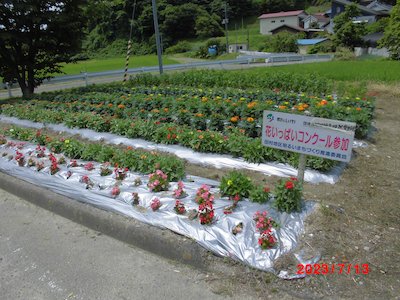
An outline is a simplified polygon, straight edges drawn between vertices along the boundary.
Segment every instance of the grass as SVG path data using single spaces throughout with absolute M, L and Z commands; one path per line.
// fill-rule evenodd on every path
M 260 33 L 260 27 L 258 17 L 252 17 L 244 19 L 242 28 L 242 22 L 238 20 L 233 20 L 229 27 L 228 34 L 229 42 L 230 44 L 235 43 L 245 43 L 249 42 L 249 46 L 250 50 L 258 50 L 262 46 L 263 46 L 266 41 L 266 36 Z M 236 31 L 234 29 L 236 23 Z
M 337 81 L 365 81 L 388 82 L 396 82 L 400 81 L 400 61 L 378 60 L 357 60 L 355 61 L 337 61 L 301 64 L 290 65 L 267 68 L 257 68 L 246 71 L 249 72 L 261 72 L 265 74 L 276 72 L 278 70 L 283 72 L 303 74 L 315 73 L 323 77 Z
M 120 70 L 125 68 L 125 57 L 115 57 L 117 58 L 94 59 L 87 60 L 72 64 L 66 64 L 62 70 L 67 74 L 60 74 L 57 76 L 67 75 L 71 75 L 78 74 L 82 72 L 97 72 L 115 70 Z M 148 66 L 153 66 L 158 65 L 158 59 L 156 55 L 145 55 L 141 56 L 131 56 L 129 62 L 129 68 L 134 68 Z M 178 62 L 168 57 L 163 56 L 163 64 L 174 64 Z

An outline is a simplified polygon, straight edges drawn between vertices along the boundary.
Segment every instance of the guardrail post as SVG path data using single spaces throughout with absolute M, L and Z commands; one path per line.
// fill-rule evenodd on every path
M 86 88 L 88 85 L 88 76 L 87 72 L 84 73 L 85 84 Z
M 12 97 L 12 93 L 10 84 L 8 83 L 10 82 L 6 82 L 5 84 L 8 91 L 8 94 L 10 98 Z

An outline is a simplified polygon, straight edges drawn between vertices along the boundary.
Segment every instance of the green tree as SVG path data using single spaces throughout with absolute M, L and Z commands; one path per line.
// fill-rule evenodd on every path
M 285 11 L 298 10 L 305 9 L 306 7 L 306 1 L 286 0 L 256 0 L 261 8 L 263 13 L 271 13 Z
M 83 19 L 81 5 L 85 2 L 81 0 L 67 0 L 63 1 L 53 0 L 2 0 L 0 4 L 0 74 L 4 81 L 18 81 L 24 97 L 28 97 L 32 95 L 35 89 L 44 79 L 49 78 L 52 74 L 61 72 L 61 62 L 69 62 L 74 54 L 80 49 L 81 43 Z
M 298 49 L 297 40 L 301 38 L 304 38 L 304 34 L 295 34 L 287 32 L 284 31 L 277 34 L 269 37 L 265 47 L 264 50 L 271 52 L 279 53 L 286 52 L 298 52 Z
M 400 0 L 397 0 L 397 4 L 393 8 L 391 12 L 390 17 L 389 23 L 384 32 L 384 36 L 380 42 L 380 46 L 388 48 L 390 53 L 390 57 L 395 60 L 400 60 Z
M 362 37 L 366 33 L 365 24 L 363 23 L 355 23 L 353 19 L 361 14 L 356 4 L 352 4 L 347 6 L 346 7 L 345 11 L 334 18 L 334 33 L 335 31 L 334 40 L 336 46 L 342 46 L 352 48 L 360 46 L 364 43 Z
M 220 19 L 217 15 L 213 14 L 211 17 L 209 14 L 203 14 L 205 15 L 201 15 L 196 19 L 195 26 L 196 35 L 203 38 L 206 37 L 214 37 L 224 35 L 223 30 L 220 24 L 221 23 Z

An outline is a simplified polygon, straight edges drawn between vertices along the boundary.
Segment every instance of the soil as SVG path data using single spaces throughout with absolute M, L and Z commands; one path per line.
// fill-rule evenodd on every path
M 316 211 L 306 221 L 306 228 L 299 245 L 293 252 L 275 263 L 276 270 L 291 270 L 292 274 L 296 273 L 298 263 L 293 254 L 302 251 L 307 255 L 322 254 L 318 264 L 353 264 L 369 264 L 369 274 L 355 274 L 355 271 L 323 275 L 309 275 L 305 279 L 283 280 L 272 275 L 249 269 L 233 271 L 240 266 L 233 264 L 224 272 L 225 276 L 214 283 L 217 292 L 226 293 L 234 295 L 236 289 L 242 291 L 247 289 L 249 294 L 263 298 L 290 298 L 313 299 L 323 298 L 368 299 L 400 299 L 400 157 L 397 152 L 400 147 L 399 131 L 400 127 L 400 107 L 398 103 L 400 96 L 400 86 L 387 86 L 379 84 L 370 84 L 369 93 L 377 96 L 375 125 L 376 130 L 368 140 L 368 147 L 354 149 L 354 157 L 345 170 L 339 182 L 335 185 L 325 184 L 306 184 L 304 188 L 304 198 L 318 203 Z M 216 270 L 215 277 L 220 272 Z

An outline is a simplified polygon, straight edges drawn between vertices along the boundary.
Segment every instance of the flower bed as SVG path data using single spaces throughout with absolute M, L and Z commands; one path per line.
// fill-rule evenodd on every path
M 30 143 L 8 140 L 0 135 L 0 170 L 28 181 L 54 190 L 64 195 L 110 210 L 116 211 L 153 225 L 168 228 L 197 240 L 200 244 L 220 255 L 231 257 L 257 268 L 268 271 L 273 271 L 273 260 L 294 248 L 303 226 L 303 221 L 313 205 L 306 202 L 301 213 L 281 214 L 267 204 L 262 205 L 245 201 L 236 204 L 235 210 L 230 214 L 224 214 L 226 204 L 232 204 L 231 200 L 218 196 L 217 183 L 199 178 L 194 178 L 181 182 L 170 182 L 167 191 L 156 192 L 148 187 L 156 175 L 165 180 L 164 172 L 156 170 L 152 176 L 135 173 L 121 169 L 125 174 L 124 178 L 119 178 L 114 174 L 102 175 L 103 164 L 67 158 L 63 155 L 49 150 L 57 150 L 58 141 L 55 145 L 45 136 L 49 147 L 38 146 Z M 268 210 L 274 222 L 267 220 L 268 225 L 278 223 L 279 227 L 275 228 L 269 227 L 261 232 L 259 224 L 264 221 L 257 217 L 257 225 L 253 217 L 257 216 L 256 212 Z M 28 139 L 33 138 L 29 131 L 12 128 L 6 132 L 10 135 Z M 183 193 L 188 196 L 179 200 L 175 198 L 177 189 L 180 197 Z M 199 204 L 195 200 L 197 194 L 205 201 Z M 62 145 L 69 145 L 73 140 L 63 140 Z M 259 242 L 265 238 L 269 241 L 268 245 Z M 34 134 L 38 140 L 44 137 L 40 134 Z M 243 249 L 249 249 L 243 253 Z
M 107 164 L 101 166 L 100 172 L 103 177 L 110 174 L 106 170 L 110 164 L 115 165 L 114 176 L 118 180 L 123 180 L 126 176 L 127 168 L 142 173 L 152 173 L 159 169 L 165 170 L 168 180 L 178 180 L 184 177 L 184 165 L 183 161 L 172 156 L 153 152 L 144 151 L 127 147 L 120 149 L 107 145 L 96 143 L 87 143 L 71 138 L 65 139 L 42 134 L 40 130 L 15 127 L 8 129 L 0 129 L 0 134 L 7 135 L 20 140 L 32 142 L 40 144 L 36 148 L 37 155 L 39 158 L 44 156 L 44 151 L 45 147 L 40 146 L 45 145 L 49 149 L 56 153 L 63 153 L 72 159 L 70 163 L 72 166 L 76 165 L 75 159 L 80 159 L 96 161 Z M 86 171 L 92 171 L 94 168 L 93 162 L 88 162 L 83 166 Z M 124 168 L 118 168 L 118 166 L 124 166 Z
M 168 123 L 173 122 L 179 125 L 185 125 L 194 130 L 224 131 L 232 127 L 242 129 L 247 136 L 254 137 L 260 137 L 259 127 L 262 122 L 262 114 L 264 110 L 278 110 L 278 111 L 312 115 L 318 117 L 322 117 L 355 122 L 357 125 L 356 136 L 361 137 L 365 135 L 369 128 L 373 113 L 374 105 L 371 99 L 355 97 L 336 98 L 331 95 L 320 97 L 305 94 L 274 92 L 270 91 L 264 92 L 257 90 L 234 90 L 178 88 L 168 86 L 159 88 L 137 87 L 130 89 L 120 89 L 115 87 L 104 92 L 88 92 L 70 93 L 40 95 L 39 101 L 30 102 L 31 105 L 47 109 L 53 109 L 70 112 L 92 112 L 105 116 L 112 116 L 125 119 L 136 119 L 149 120 L 161 123 Z
M 149 151 L 158 151 L 161 153 L 168 153 L 182 159 L 191 164 L 205 167 L 243 170 L 249 170 L 270 176 L 272 175 L 282 177 L 296 176 L 297 169 L 286 164 L 272 162 L 259 164 L 246 162 L 243 158 L 235 158 L 228 155 L 220 155 L 212 153 L 201 153 L 181 146 L 173 145 L 164 145 L 146 141 L 142 139 L 133 139 L 126 137 L 122 137 L 116 134 L 110 133 L 99 133 L 89 129 L 69 128 L 61 124 L 52 124 L 36 122 L 0 115 L 3 122 L 17 126 L 22 126 L 23 128 L 48 129 L 52 131 L 74 136 L 79 136 L 90 141 L 106 143 L 112 145 L 123 145 L 128 148 L 141 149 Z M 319 183 L 323 182 L 327 183 L 334 184 L 339 180 L 341 174 L 345 167 L 344 163 L 336 166 L 328 172 L 322 172 L 308 168 L 305 172 L 305 181 L 315 183 Z M 363 146 L 362 142 L 356 142 L 355 147 Z M 262 192 L 254 191 L 254 193 L 263 194 Z
M 123 87 L 105 90 L 101 87 L 84 90 L 80 93 L 71 91 L 60 94 L 50 93 L 38 96 L 42 99 L 18 104 L 1 106 L 1 112 L 6 115 L 36 121 L 50 123 L 62 123 L 71 128 L 88 128 L 100 132 L 111 132 L 131 138 L 140 138 L 157 143 L 182 145 L 196 151 L 231 155 L 235 157 L 241 157 L 251 163 L 276 162 L 288 163 L 293 166 L 298 166 L 298 154 L 274 149 L 262 146 L 260 138 L 263 110 L 275 110 L 357 122 L 356 136 L 365 136 L 369 129 L 373 114 L 374 105 L 369 98 L 335 98 L 329 95 L 323 98 L 303 94 L 250 90 L 233 90 L 180 88 L 168 87 L 137 87 L 129 89 Z M 307 167 L 323 171 L 331 170 L 337 162 L 312 156 L 307 161 Z

